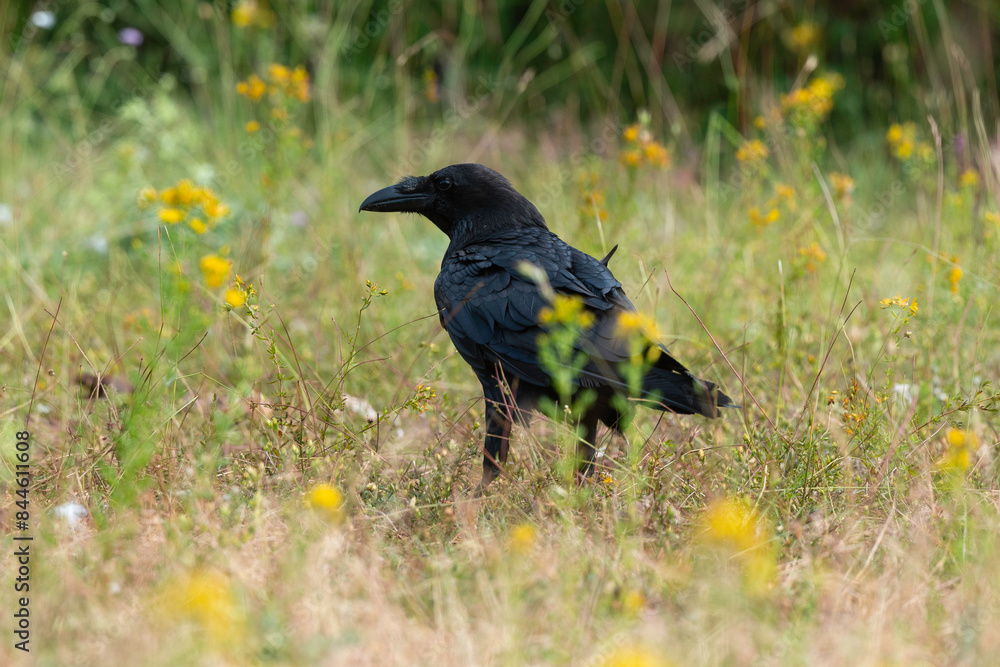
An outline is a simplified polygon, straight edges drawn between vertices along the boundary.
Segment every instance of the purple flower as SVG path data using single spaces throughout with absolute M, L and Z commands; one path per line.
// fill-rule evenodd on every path
M 121 43 L 135 47 L 140 46 L 144 40 L 144 34 L 139 30 L 132 27 L 126 27 L 119 31 L 118 38 Z

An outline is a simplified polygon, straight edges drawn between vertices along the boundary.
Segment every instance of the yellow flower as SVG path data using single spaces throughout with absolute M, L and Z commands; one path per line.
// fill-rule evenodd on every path
M 640 128 L 638 124 L 634 124 L 629 126 L 624 130 L 623 135 L 624 139 L 628 142 L 632 143 L 637 142 L 639 136 Z
M 232 20 L 233 24 L 242 29 L 250 27 L 270 28 L 274 25 L 276 18 L 272 11 L 260 5 L 254 0 L 240 0 L 233 9 L 232 14 Z
M 329 519 L 339 519 L 342 515 L 342 510 L 343 498 L 340 492 L 334 487 L 325 483 L 320 483 L 313 487 L 307 495 L 306 500 L 307 504 L 319 513 L 323 514 Z
M 596 214 L 599 219 L 603 221 L 607 218 L 608 212 L 602 208 L 605 201 L 605 195 L 601 190 L 596 189 L 592 190 L 587 190 L 580 193 L 580 199 L 577 209 L 582 218 L 588 218 Z
M 962 269 L 956 265 L 951 268 L 948 277 L 951 294 L 957 294 L 959 290 L 959 283 L 963 275 Z
M 287 121 L 289 116 L 288 112 L 285 108 L 281 107 L 276 107 L 271 110 L 271 117 L 279 121 L 283 122 Z
M 629 150 L 627 151 L 623 151 L 621 155 L 621 159 L 624 164 L 629 167 L 637 167 L 641 164 L 642 158 L 642 153 L 638 150 Z
M 897 124 L 892 124 L 887 132 L 886 137 L 887 142 L 892 145 L 899 143 L 903 137 L 903 130 L 901 125 Z
M 736 157 L 738 161 L 745 164 L 756 165 L 762 164 L 769 157 L 769 151 L 766 145 L 760 140 L 755 139 L 746 142 L 737 150 Z
M 230 287 L 225 294 L 224 299 L 227 304 L 232 307 L 240 307 L 246 303 L 246 297 L 244 293 L 238 289 Z
M 973 461 L 973 454 L 978 450 L 980 443 L 977 435 L 973 431 L 949 428 L 946 433 L 946 441 L 948 445 L 948 451 L 937 463 L 938 469 L 947 472 L 960 473 L 970 468 Z
M 743 551 L 754 547 L 759 541 L 757 530 L 757 515 L 747 501 L 727 498 L 711 504 L 703 516 L 703 536 L 706 541 L 731 545 L 738 551 Z
M 151 187 L 146 187 L 141 189 L 138 195 L 138 205 L 140 209 L 145 209 L 152 205 L 157 200 L 157 193 L 155 189 Z
M 245 83 L 242 81 L 237 84 L 236 89 L 237 93 L 255 102 L 260 100 L 268 90 L 267 85 L 256 74 L 252 74 Z
M 825 262 L 826 258 L 826 253 L 819 247 L 817 243 L 813 242 L 809 247 L 800 247 L 798 251 L 799 257 L 805 260 L 805 269 L 810 272 L 816 272 L 816 264 Z
M 177 198 L 177 191 L 175 187 L 171 187 L 164 190 L 160 193 L 160 199 L 165 205 L 172 206 L 178 203 Z
M 616 334 L 620 336 L 628 338 L 634 336 L 639 335 L 649 340 L 655 341 L 660 339 L 660 333 L 654 319 L 646 315 L 633 311 L 624 311 L 618 315 L 616 323 Z
M 935 157 L 934 149 L 929 143 L 921 142 L 917 146 L 917 154 L 919 158 L 925 162 L 929 163 L 933 161 Z
M 701 520 L 702 529 L 701 538 L 703 542 L 727 553 L 738 559 L 743 568 L 744 581 L 749 591 L 755 593 L 764 591 L 775 578 L 777 570 L 776 559 L 770 544 L 771 538 L 770 528 L 745 499 L 725 498 L 711 504 L 705 512 Z
M 507 541 L 508 548 L 515 553 L 524 554 L 530 552 L 537 540 L 537 530 L 533 524 L 523 523 L 514 527 L 509 534 Z
M 905 161 L 912 157 L 915 151 L 925 161 L 933 157 L 933 149 L 927 144 L 917 141 L 917 129 L 915 123 L 909 122 L 902 125 L 894 124 L 887 130 L 886 139 L 890 146 L 890 152 L 900 160 Z
M 597 663 L 601 667 L 669 667 L 669 663 L 664 660 L 652 651 L 643 647 L 630 646 L 616 648 L 603 662 Z
M 247 133 L 251 134 L 255 133 L 260 130 L 260 122 L 253 120 L 246 122 L 244 129 Z
M 209 197 L 202 203 L 202 209 L 208 218 L 220 218 L 226 216 L 229 212 L 230 208 L 213 197 Z
M 794 27 L 788 34 L 788 41 L 793 50 L 800 52 L 808 52 L 812 46 L 818 42 L 821 34 L 820 27 L 815 23 L 806 21 Z
M 918 310 L 917 302 L 916 299 L 905 299 L 898 294 L 894 297 L 886 298 L 880 301 L 880 306 L 882 309 L 894 307 L 904 308 L 909 310 L 910 315 L 914 315 Z
M 622 598 L 622 609 L 628 616 L 636 616 L 642 610 L 646 603 L 645 598 L 641 592 L 633 589 L 626 592 Z
M 244 28 L 249 27 L 253 22 L 256 9 L 256 2 L 250 2 L 242 1 L 233 9 L 232 16 L 232 21 L 237 27 Z
M 761 115 L 757 115 L 754 119 L 753 123 L 756 128 L 763 130 L 766 126 L 765 118 Z
M 593 323 L 595 315 L 586 309 L 582 299 L 578 297 L 556 294 L 551 305 L 541 308 L 538 314 L 538 321 L 543 324 L 556 324 L 566 326 L 576 326 L 582 328 L 589 328 Z
M 855 183 L 852 178 L 848 175 L 833 171 L 830 175 L 830 181 L 833 187 L 834 193 L 838 199 L 845 200 L 849 198 L 855 187 Z
M 666 167 L 670 165 L 671 159 L 669 153 L 666 148 L 656 142 L 649 142 L 644 148 L 644 155 L 649 164 L 659 167 Z
M 189 221 L 189 225 L 194 232 L 201 235 L 206 233 L 208 229 L 204 221 L 199 218 L 194 218 Z
M 191 180 L 187 179 L 182 179 L 175 187 L 177 202 L 178 203 L 184 206 L 188 206 L 192 204 L 195 199 L 197 191 L 194 186 Z
M 232 264 L 231 262 L 215 255 L 206 255 L 201 258 L 200 263 L 200 267 L 203 273 L 207 286 L 211 288 L 216 288 L 222 285 L 226 280 L 230 272 Z
M 158 213 L 160 220 L 166 223 L 173 224 L 181 222 L 185 216 L 184 212 L 176 208 L 161 208 Z
M 844 79 L 839 73 L 817 77 L 804 87 L 781 96 L 782 109 L 790 115 L 794 125 L 813 125 L 824 120 L 833 109 L 833 95 L 844 86 Z
M 795 192 L 794 188 L 785 184 L 780 183 L 776 185 L 775 190 L 776 194 L 781 198 L 790 200 L 795 198 Z
M 760 210 L 756 207 L 751 207 L 748 213 L 752 224 L 758 227 L 765 227 L 775 222 L 780 219 L 780 211 L 775 208 L 771 208 L 766 215 L 761 215 Z
M 245 631 L 245 617 L 231 591 L 228 579 L 222 573 L 212 570 L 195 570 L 173 581 L 163 592 L 160 597 L 160 606 L 163 616 L 177 621 L 190 619 L 197 623 L 205 633 L 206 638 L 215 643 L 237 645 L 243 640 Z
M 311 99 L 309 75 L 303 66 L 299 65 L 295 69 L 291 77 L 293 86 L 291 95 L 303 103 L 307 102 Z
M 272 63 L 268 69 L 269 78 L 272 83 L 282 83 L 288 81 L 290 78 L 290 71 L 283 65 L 276 63 Z
M 967 187 L 978 188 L 980 181 L 980 176 L 974 169 L 967 169 L 960 175 L 960 184 L 963 188 Z

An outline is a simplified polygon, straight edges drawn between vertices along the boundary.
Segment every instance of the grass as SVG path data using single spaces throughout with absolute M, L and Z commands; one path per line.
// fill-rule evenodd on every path
M 396 113 L 332 103 L 314 80 L 311 105 L 290 95 L 254 102 L 234 92 L 247 69 L 212 97 L 187 99 L 168 77 L 124 100 L 100 135 L 33 116 L 16 76 L 6 78 L 0 201 L 11 211 L 0 244 L 5 316 L 0 332 L 0 439 L 4 533 L 17 535 L 16 432 L 30 430 L 31 649 L 38 664 L 679 664 L 979 664 L 997 654 L 1000 589 L 996 390 L 999 330 L 995 323 L 998 185 L 980 139 L 967 150 L 974 183 L 947 148 L 952 135 L 976 130 L 875 122 L 849 146 L 827 146 L 826 114 L 793 101 L 777 122 L 766 115 L 782 98 L 761 95 L 762 128 L 745 138 L 715 115 L 696 158 L 678 150 L 643 119 L 590 128 L 566 121 L 565 140 L 504 115 L 519 93 L 503 82 L 433 122 L 412 120 L 427 99 L 417 90 Z M 718 422 L 641 412 L 626 439 L 605 437 L 604 470 L 582 488 L 572 482 L 573 433 L 545 419 L 515 432 L 510 473 L 474 501 L 483 431 L 481 391 L 436 321 L 431 287 L 447 240 L 423 218 L 357 214 L 363 197 L 399 177 L 467 159 L 495 166 L 539 207 L 556 233 L 598 258 L 619 243 L 611 267 L 641 311 L 654 318 L 674 354 L 743 403 Z M 208 188 L 230 210 L 201 235 L 187 223 L 201 210 L 167 202 L 164 192 L 186 178 Z M 671 148 L 671 167 L 622 164 L 651 140 Z M 15 611 L 13 540 L 3 550 L 1 609 Z M 232 262 L 232 272 L 211 285 L 201 266 L 206 255 Z M 103 398 L 81 385 L 80 376 L 116 378 Z M 160 222 L 163 208 L 182 208 L 184 223 Z M 77 523 L 60 514 L 71 502 L 88 510 Z M 4 661 L 25 660 L 5 632 Z

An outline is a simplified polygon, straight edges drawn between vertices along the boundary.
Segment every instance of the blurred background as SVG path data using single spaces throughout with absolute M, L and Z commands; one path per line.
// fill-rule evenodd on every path
M 814 70 L 838 72 L 844 84 L 829 120 L 829 137 L 838 142 L 863 139 L 868 128 L 933 115 L 949 137 L 968 130 L 973 102 L 992 131 L 998 113 L 995 38 L 1000 27 L 1000 6 L 987 0 L 865 0 L 795 2 L 756 0 L 677 2 L 587 2 L 572 0 L 429 2 L 196 2 L 158 3 L 151 0 L 80 3 L 52 1 L 6 3 L 1 11 L 4 125 L 28 129 L 36 141 L 67 130 L 80 135 L 105 119 L 120 120 L 124 100 L 167 82 L 207 118 L 233 117 L 232 90 L 245 73 L 267 61 L 302 64 L 315 82 L 309 123 L 321 125 L 343 115 L 431 121 L 474 105 L 478 115 L 546 134 L 599 124 L 608 118 L 627 123 L 641 110 L 649 111 L 651 127 L 685 148 L 704 139 L 712 113 L 745 134 L 767 95 L 790 91 Z

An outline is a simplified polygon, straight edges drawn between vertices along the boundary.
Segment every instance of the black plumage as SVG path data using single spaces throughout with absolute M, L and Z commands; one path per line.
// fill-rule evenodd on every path
M 578 298 L 593 320 L 576 342 L 576 349 L 587 359 L 573 386 L 574 393 L 593 389 L 593 401 L 580 418 L 584 433 L 579 449 L 581 474 L 588 474 L 592 469 L 598 421 L 618 430 L 623 414 L 613 396 L 626 395 L 649 407 L 684 414 L 718 415 L 718 407 L 732 406 L 733 402 L 710 382 L 696 378 L 657 342 L 646 343 L 658 348 L 658 356 L 643 377 L 641 390 L 630 392 L 620 370 L 634 352 L 619 325 L 622 314 L 636 311 L 607 265 L 617 246 L 601 261 L 568 245 L 548 229 L 540 212 L 499 173 L 478 164 L 452 165 L 425 177 L 408 177 L 367 197 L 360 210 L 414 212 L 426 216 L 451 239 L 433 290 L 441 321 L 461 356 L 470 364 L 481 382 L 486 400 L 487 423 L 481 490 L 495 478 L 506 461 L 511 423 L 536 405 L 540 398 L 558 399 L 549 370 L 539 360 L 539 336 L 547 330 L 538 317 L 549 304 L 546 287 L 524 270 L 525 262 L 541 269 L 553 293 Z

